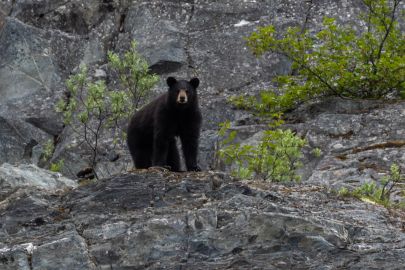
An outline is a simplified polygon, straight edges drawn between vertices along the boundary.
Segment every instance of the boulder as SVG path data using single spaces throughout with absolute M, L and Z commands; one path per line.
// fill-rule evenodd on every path
M 77 187 L 77 182 L 73 180 L 64 177 L 59 173 L 51 172 L 40 168 L 32 164 L 28 165 L 24 164 L 18 166 L 14 166 L 7 163 L 3 163 L 0 167 L 0 186 L 2 194 L 8 194 L 13 191 L 19 188 L 24 188 L 33 187 L 41 189 L 44 189 L 48 192 L 53 192 L 60 191 L 65 189 Z
M 34 148 L 42 143 L 50 139 L 50 135 L 43 131 L 20 119 L 2 117 L 0 114 L 0 164 L 6 162 L 15 164 L 20 162 L 31 163 L 38 163 L 38 159 L 41 154 L 36 155 Z

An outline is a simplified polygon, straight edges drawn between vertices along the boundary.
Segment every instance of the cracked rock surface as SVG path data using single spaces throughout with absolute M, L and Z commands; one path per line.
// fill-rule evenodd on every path
M 216 131 L 220 122 L 231 120 L 248 122 L 249 115 L 233 110 L 226 100 L 231 95 L 248 93 L 253 94 L 270 86 L 275 75 L 288 73 L 291 65 L 287 60 L 276 55 L 267 55 L 256 59 L 246 46 L 245 38 L 259 26 L 271 23 L 281 29 L 294 25 L 308 28 L 316 32 L 324 15 L 334 16 L 341 22 L 352 22 L 357 28 L 356 18 L 362 7 L 360 1 L 344 1 L 338 2 L 330 0 L 316 1 L 279 0 L 269 1 L 222 0 L 218 1 L 198 0 L 167 1 L 159 0 L 146 1 L 108 0 L 101 1 L 55 0 L 16 1 L 12 0 L 1 0 L 0 8 L 0 119 L 8 123 L 18 123 L 0 133 L 0 163 L 6 162 L 15 164 L 19 161 L 38 164 L 37 156 L 43 152 L 41 145 L 53 138 L 57 147 L 51 161 L 66 160 L 61 172 L 72 177 L 89 165 L 83 156 L 83 147 L 74 143 L 78 141 L 69 129 L 63 129 L 60 116 L 55 114 L 54 105 L 64 95 L 65 81 L 72 72 L 76 72 L 80 64 L 87 64 L 95 74 L 107 74 L 107 80 L 112 80 L 106 72 L 106 54 L 108 50 L 121 52 L 128 48 L 131 40 L 137 39 L 141 53 L 148 61 L 152 70 L 161 76 L 161 81 L 155 90 L 156 94 L 166 90 L 165 79 L 169 76 L 188 78 L 198 76 L 201 82 L 200 97 L 204 119 L 201 139 L 200 164 L 203 169 L 212 169 L 216 167 L 215 155 Z M 100 142 L 105 151 L 97 169 L 99 175 L 109 175 L 120 171 L 130 159 L 126 148 L 118 149 L 119 159 L 113 162 L 108 160 L 108 156 L 114 155 L 107 140 Z M 10 139 L 10 133 L 23 134 L 17 139 Z M 69 147 L 81 154 L 72 154 Z M 110 173 L 106 173 L 104 168 L 109 168 Z
M 58 191 L 26 187 L 21 187 L 1 201 L 0 232 L 0 269 L 218 269 L 403 269 L 405 265 L 405 236 L 399 214 L 389 213 L 385 208 L 352 199 L 339 200 L 324 187 L 308 184 L 290 186 L 256 182 L 247 183 L 233 180 L 225 174 L 212 172 L 196 173 L 171 173 L 152 170 L 143 170 L 80 186 L 72 190 Z
M 379 101 L 344 100 L 337 98 L 331 98 L 318 103 L 305 106 L 294 112 L 296 121 L 301 123 L 292 124 L 289 126 L 306 138 L 310 147 L 321 149 L 322 153 L 320 157 L 315 157 L 309 153 L 306 153 L 305 164 L 301 172 L 306 182 L 325 185 L 335 189 L 346 187 L 352 189 L 366 182 L 374 181 L 379 182 L 389 171 L 390 166 L 394 163 L 398 164 L 403 172 L 405 169 L 405 102 L 401 101 L 395 102 Z M 398 199 L 403 200 L 399 195 Z M 404 189 L 400 187 L 399 191 Z
M 273 76 L 290 72 L 290 62 L 275 55 L 266 55 L 257 60 L 249 51 L 244 38 L 259 26 L 271 23 L 281 30 L 292 25 L 305 26 L 316 32 L 324 15 L 334 16 L 341 22 L 353 22 L 361 9 L 361 1 L 235 0 L 131 0 L 0 0 L 0 269 L 10 270 L 79 269 L 405 269 L 404 213 L 353 199 L 340 200 L 331 189 L 354 188 L 367 181 L 380 181 L 395 161 L 405 172 L 405 102 L 343 100 L 334 98 L 304 105 L 287 115 L 286 125 L 308 140 L 303 163 L 301 184 L 281 185 L 258 182 L 235 181 L 225 173 L 207 171 L 214 168 L 228 170 L 215 160 L 218 123 L 230 119 L 240 141 L 256 142 L 266 125 L 246 112 L 233 109 L 225 100 L 233 94 L 255 93 L 270 86 Z M 154 170 L 123 173 L 130 160 L 126 147 L 114 152 L 108 148 L 109 142 L 101 142 L 103 153 L 97 168 L 99 176 L 109 176 L 98 182 L 83 183 L 79 186 L 77 182 L 28 164 L 40 165 L 44 142 L 52 140 L 56 147 L 51 161 L 65 160 L 62 172 L 64 176 L 73 177 L 88 165 L 77 139 L 54 111 L 54 104 L 64 95 L 66 78 L 83 63 L 89 65 L 94 77 L 110 79 L 106 63 L 106 51 L 121 52 L 128 48 L 132 39 L 137 39 L 140 51 L 148 61 L 152 70 L 160 75 L 161 81 L 154 91 L 158 93 L 166 90 L 165 79 L 169 76 L 188 78 L 199 76 L 201 83 L 199 92 L 204 121 L 200 144 L 199 164 L 207 172 L 175 174 Z M 397 202 L 404 199 L 401 185 L 392 197 Z M 321 156 L 315 157 L 311 152 L 316 146 L 322 150 Z

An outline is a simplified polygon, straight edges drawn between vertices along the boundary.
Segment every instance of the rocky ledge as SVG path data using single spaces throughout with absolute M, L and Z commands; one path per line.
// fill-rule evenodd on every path
M 382 207 L 353 199 L 341 200 L 332 192 L 324 187 L 310 184 L 282 185 L 263 182 L 249 182 L 237 181 L 226 174 L 215 172 L 189 173 L 171 173 L 155 169 L 133 172 L 97 182 L 82 183 L 79 187 L 72 189 L 67 185 L 51 185 L 58 188 L 47 188 L 42 185 L 24 183 L 19 187 L 6 185 L 8 176 L 3 165 L 0 175 L 2 198 L 0 205 L 0 269 L 7 269 L 230 269 L 405 269 L 405 238 L 403 217 Z M 41 173 L 43 178 L 59 181 L 55 174 L 45 177 L 46 171 L 38 169 L 34 173 Z M 19 177 L 17 170 L 13 177 Z

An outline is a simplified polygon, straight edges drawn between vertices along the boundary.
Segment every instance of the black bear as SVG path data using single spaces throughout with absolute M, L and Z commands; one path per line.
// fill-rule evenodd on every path
M 198 103 L 197 92 L 197 88 L 199 85 L 199 78 L 194 78 L 189 81 L 181 80 L 177 80 L 173 77 L 167 78 L 168 91 L 151 102 L 134 114 L 128 126 L 127 135 L 127 143 L 136 168 L 147 168 L 153 166 L 168 167 L 173 171 L 180 171 L 180 159 L 175 137 L 179 137 L 181 142 L 187 171 L 201 171 L 197 163 L 198 147 L 202 118 Z

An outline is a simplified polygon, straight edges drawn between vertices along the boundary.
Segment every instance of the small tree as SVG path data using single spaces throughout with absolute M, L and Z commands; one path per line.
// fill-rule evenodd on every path
M 387 176 L 383 177 L 381 183 L 382 185 L 381 190 L 378 195 L 379 195 L 379 200 L 383 202 L 390 202 L 391 196 L 392 193 L 394 188 L 402 182 L 405 181 L 405 179 L 401 172 L 400 167 L 396 164 L 392 164 L 390 168 L 390 172 Z
M 234 165 L 236 169 L 232 170 L 232 174 L 237 177 L 248 179 L 254 178 L 278 182 L 291 181 L 299 181 L 300 179 L 296 172 L 296 170 L 303 165 L 300 160 L 302 156 L 302 147 L 306 144 L 305 140 L 296 135 L 290 130 L 274 129 L 266 130 L 256 145 L 233 143 L 237 134 L 236 131 L 229 132 L 230 122 L 222 123 L 219 135 L 225 139 L 221 143 L 221 148 L 219 151 L 219 156 L 225 163 Z M 276 126 L 281 124 L 277 122 Z
M 126 52 L 124 54 L 122 58 L 116 53 L 108 52 L 108 58 L 109 64 L 118 74 L 122 90 L 126 89 L 128 91 L 133 107 L 131 108 L 138 108 L 141 101 L 148 97 L 151 88 L 157 83 L 158 79 L 157 75 L 150 74 L 149 66 L 147 62 L 137 51 L 137 43 L 132 40 L 130 49 Z
M 279 89 L 279 94 L 272 91 L 263 91 L 258 101 L 251 98 L 247 100 L 243 97 L 234 98 L 235 103 L 241 106 L 272 111 L 284 111 L 292 108 L 299 103 L 316 97 L 329 95 L 358 98 L 383 98 L 390 94 L 397 94 L 405 97 L 405 37 L 398 24 L 397 15 L 401 0 L 362 0 L 367 10 L 359 18 L 361 24 L 365 26 L 360 32 L 349 26 L 341 26 L 332 18 L 324 18 L 322 30 L 315 34 L 297 27 L 289 27 L 285 33 L 278 33 L 273 25 L 261 27 L 247 39 L 249 45 L 255 54 L 259 56 L 266 52 L 282 55 L 291 61 L 295 75 L 283 75 L 276 78 Z
M 122 128 L 122 123 L 126 123 L 128 119 L 138 107 L 141 100 L 144 99 L 158 80 L 157 76 L 149 73 L 147 62 L 136 52 L 136 43 L 132 42 L 130 50 L 124 54 L 122 58 L 111 52 L 108 53 L 109 64 L 115 69 L 118 75 L 120 83 L 120 89 L 111 90 L 107 89 L 106 81 L 102 80 L 93 82 L 88 75 L 88 70 L 86 66 L 81 66 L 79 73 L 71 76 L 66 82 L 69 98 L 60 100 L 56 107 L 57 111 L 63 113 L 64 120 L 64 124 L 71 127 L 78 136 L 81 141 L 86 144 L 91 153 L 89 163 L 97 179 L 99 178 L 95 170 L 99 155 L 99 147 L 101 140 L 111 136 L 111 131 L 113 132 L 114 144 L 116 144 L 124 139 L 126 135 Z

